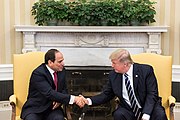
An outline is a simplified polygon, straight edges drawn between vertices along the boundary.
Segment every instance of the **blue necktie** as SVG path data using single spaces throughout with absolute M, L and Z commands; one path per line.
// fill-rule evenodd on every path
M 131 102 L 131 107 L 135 115 L 135 116 L 137 119 L 138 120 L 140 119 L 141 114 L 140 107 L 139 109 L 136 99 L 135 101 L 135 96 L 132 88 L 130 84 L 130 81 L 128 77 L 128 74 L 125 73 L 124 75 L 125 77 L 125 84 L 129 98 L 130 104 Z

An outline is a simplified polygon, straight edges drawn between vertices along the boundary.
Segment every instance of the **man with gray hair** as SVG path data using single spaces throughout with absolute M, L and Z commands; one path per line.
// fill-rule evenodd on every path
M 158 94 L 158 87 L 156 78 L 154 72 L 153 67 L 149 65 L 145 64 L 134 63 L 129 52 L 127 50 L 123 49 L 118 49 L 111 54 L 109 58 L 111 59 L 113 69 L 109 74 L 109 80 L 105 88 L 101 94 L 92 97 L 87 99 L 86 103 L 89 105 L 93 105 L 93 106 L 102 104 L 107 102 L 114 98 L 116 96 L 119 98 L 120 102 L 118 107 L 113 113 L 114 120 L 167 120 L 167 117 L 165 113 L 165 109 L 162 107 L 161 103 L 161 99 Z

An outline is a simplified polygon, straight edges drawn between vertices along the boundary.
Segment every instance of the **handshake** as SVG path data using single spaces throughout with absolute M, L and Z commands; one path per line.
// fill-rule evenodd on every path
M 85 104 L 87 104 L 88 106 L 89 102 L 84 96 L 80 95 L 79 96 L 75 96 L 74 103 L 78 105 L 80 108 L 84 107 Z

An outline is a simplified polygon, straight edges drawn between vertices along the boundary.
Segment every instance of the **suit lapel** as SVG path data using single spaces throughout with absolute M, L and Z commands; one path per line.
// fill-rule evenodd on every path
M 138 67 L 136 63 L 134 63 L 133 66 L 133 84 L 135 92 L 136 92 L 137 86 L 138 86 L 139 78 L 139 72 L 137 71 L 139 71 Z
M 141 81 L 142 78 L 141 78 L 141 75 L 142 73 L 140 72 L 140 68 L 139 68 L 140 66 L 137 63 L 134 63 L 134 66 L 133 66 L 133 85 L 134 85 L 134 92 L 135 92 L 136 97 L 140 105 L 141 105 L 141 101 L 140 101 L 140 98 L 141 96 L 139 96 L 139 94 L 138 94 L 138 89 L 141 89 L 141 87 L 139 86 L 139 84 Z M 138 88 L 139 87 L 139 88 Z
M 47 79 L 50 84 L 53 88 L 54 90 L 55 88 L 55 86 L 54 81 L 52 77 L 52 76 L 49 71 L 45 65 L 44 63 L 44 67 L 46 74 L 46 75 L 48 79 Z

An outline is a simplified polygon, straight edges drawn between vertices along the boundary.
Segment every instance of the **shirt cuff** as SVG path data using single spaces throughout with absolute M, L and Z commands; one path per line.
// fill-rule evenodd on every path
M 87 98 L 88 102 L 88 105 L 92 105 L 92 100 L 89 98 Z
M 75 99 L 75 97 L 76 96 L 72 95 L 71 94 L 69 104 L 73 104 Z
M 150 115 L 146 114 L 143 114 L 142 118 L 145 120 L 149 120 L 150 119 Z

